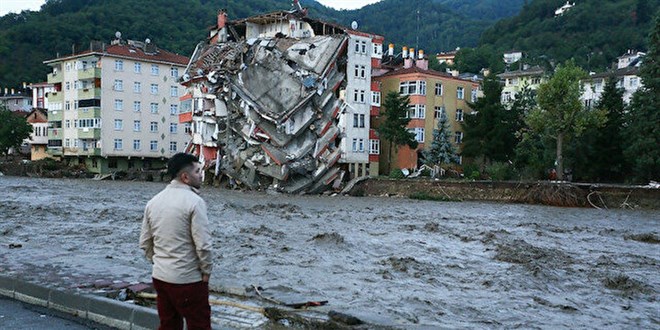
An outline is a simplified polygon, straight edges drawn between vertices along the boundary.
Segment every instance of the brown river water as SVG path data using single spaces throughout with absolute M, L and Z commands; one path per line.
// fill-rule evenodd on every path
M 402 328 L 577 328 L 660 329 L 660 211 L 602 210 L 472 202 L 438 202 L 391 198 L 372 198 L 274 195 L 263 193 L 232 191 L 203 187 L 202 194 L 208 204 L 215 251 L 212 286 L 248 288 L 254 285 L 263 288 L 263 294 L 285 301 L 328 300 L 327 309 L 348 313 L 376 325 L 390 325 Z M 150 266 L 137 246 L 143 209 L 146 202 L 166 185 L 162 183 L 23 178 L 0 176 L 0 273 L 68 289 L 96 279 L 150 282 Z M 9 248 L 10 244 L 20 244 L 21 248 Z

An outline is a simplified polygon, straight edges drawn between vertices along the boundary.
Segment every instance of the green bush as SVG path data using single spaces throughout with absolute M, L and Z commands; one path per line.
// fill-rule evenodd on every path
M 468 163 L 463 166 L 463 171 L 464 177 L 469 179 L 473 179 L 475 180 L 480 178 L 480 173 L 479 166 L 476 164 L 472 163 Z M 475 174 L 476 171 L 476 176 Z
M 394 168 L 390 171 L 389 178 L 394 179 L 401 179 L 405 178 L 405 177 L 401 170 L 397 168 Z
M 479 180 L 481 177 L 481 175 L 479 171 L 477 170 L 475 170 L 471 172 L 466 178 L 470 180 Z
M 509 180 L 513 179 L 515 175 L 515 172 L 512 165 L 502 162 L 496 162 L 486 167 L 485 172 L 489 175 L 491 179 L 496 181 Z

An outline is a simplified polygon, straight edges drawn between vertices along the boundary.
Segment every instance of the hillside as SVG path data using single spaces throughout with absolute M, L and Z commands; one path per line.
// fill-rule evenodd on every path
M 647 50 L 647 37 L 652 25 L 654 14 L 660 6 L 660 0 L 574 0 L 576 5 L 562 16 L 555 16 L 555 10 L 565 3 L 565 0 L 536 0 L 522 9 L 519 15 L 500 21 L 484 32 L 480 41 L 480 46 L 493 48 L 500 51 L 505 51 L 513 49 L 524 51 L 531 58 L 545 58 L 561 62 L 574 57 L 577 64 L 591 71 L 604 71 L 614 59 L 629 49 Z
M 48 69 L 41 61 L 87 48 L 91 40 L 109 41 L 118 30 L 125 38 L 139 40 L 149 38 L 158 46 L 171 51 L 187 55 L 194 49 L 195 44 L 206 36 L 208 26 L 213 25 L 217 10 L 225 7 L 231 20 L 266 12 L 291 9 L 291 0 L 204 0 L 186 1 L 164 0 L 116 0 L 110 1 L 88 0 L 49 0 L 39 12 L 24 12 L 20 14 L 10 14 L 0 17 L 0 86 L 18 86 L 22 81 L 33 82 L 44 80 Z M 354 20 L 359 22 L 361 30 L 385 35 L 387 42 L 416 46 L 417 10 L 420 9 L 419 46 L 429 53 L 437 51 L 476 45 L 483 30 L 494 23 L 494 19 L 516 13 L 524 0 L 425 0 L 386 0 L 358 10 L 340 11 L 325 7 L 314 1 L 303 0 L 302 4 L 309 8 L 311 17 L 337 22 L 348 26 Z

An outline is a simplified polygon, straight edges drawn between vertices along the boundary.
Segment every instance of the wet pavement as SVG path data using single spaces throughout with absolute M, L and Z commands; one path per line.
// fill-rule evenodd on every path
M 67 314 L 57 313 L 48 309 L 27 304 L 0 296 L 0 329 L 27 330 L 41 330 L 45 329 L 58 330 L 78 330 L 101 329 L 112 329 L 107 327 L 86 321 Z
M 659 326 L 660 254 L 659 244 L 660 211 L 604 210 L 470 202 L 438 202 L 391 198 L 370 198 L 272 195 L 262 193 L 231 191 L 205 187 L 201 191 L 208 204 L 213 236 L 215 269 L 211 281 L 212 287 L 261 288 L 262 295 L 289 303 L 327 300 L 329 304 L 316 310 L 344 312 L 373 323 L 403 327 L 496 328 L 655 328 Z M 70 290 L 100 279 L 131 282 L 150 282 L 150 267 L 137 246 L 143 207 L 150 198 L 164 187 L 163 183 L 129 182 L 1 177 L 0 186 L 0 272 Z

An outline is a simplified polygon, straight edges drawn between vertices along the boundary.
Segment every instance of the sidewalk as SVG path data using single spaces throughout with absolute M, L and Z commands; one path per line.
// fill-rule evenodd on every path
M 1 296 L 0 297 L 0 329 L 7 329 L 26 330 L 31 329 L 38 330 L 42 329 L 65 330 L 111 329 L 111 328 L 67 314 L 62 313 L 47 309 L 43 307 L 34 306 Z

